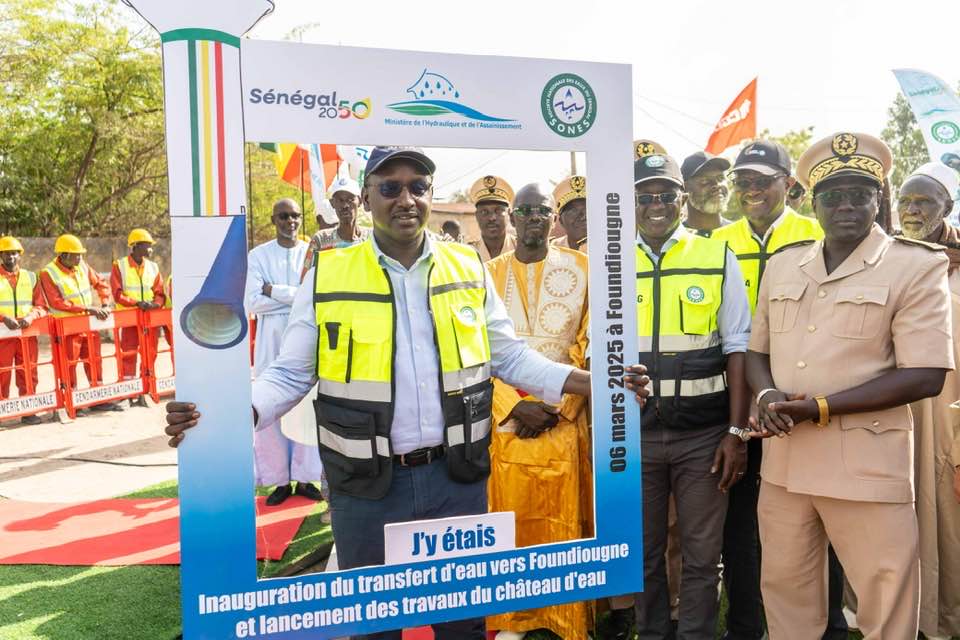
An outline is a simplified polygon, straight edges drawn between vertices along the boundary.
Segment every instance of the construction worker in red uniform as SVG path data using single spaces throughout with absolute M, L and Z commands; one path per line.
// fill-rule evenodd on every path
M 19 268 L 23 250 L 21 243 L 12 236 L 0 237 L 0 322 L 8 330 L 15 331 L 29 327 L 33 321 L 46 315 L 46 303 L 38 285 L 36 273 Z M 27 383 L 28 376 L 32 383 L 31 388 L 35 391 L 38 380 L 37 370 L 38 342 L 36 336 L 29 336 L 24 342 L 18 337 L 0 338 L 0 399 L 8 399 L 13 369 L 16 365 L 15 374 L 16 384 L 20 397 L 31 395 Z M 37 424 L 43 420 L 37 415 L 30 415 L 20 418 L 23 424 Z
M 149 258 L 154 240 L 147 230 L 139 228 L 132 230 L 128 236 L 129 255 L 115 261 L 112 267 L 110 283 L 117 310 L 138 308 L 145 311 L 162 307 L 166 299 L 164 288 L 164 282 L 157 264 Z M 139 346 L 139 327 L 125 327 L 120 330 L 120 350 L 123 354 L 120 360 L 120 373 L 124 379 L 131 379 L 137 376 L 137 350 Z M 150 334 L 155 352 L 158 335 L 155 331 Z M 152 366 L 152 362 L 142 364 L 141 370 Z
M 40 283 L 47 301 L 50 314 L 55 317 L 90 315 L 105 321 L 110 315 L 111 296 L 108 283 L 82 259 L 87 250 L 75 235 L 63 234 L 57 238 L 54 249 L 57 257 L 45 266 L 40 273 Z M 100 385 L 102 376 L 99 332 L 92 332 L 92 353 L 88 346 L 87 336 L 82 334 L 66 337 L 66 352 L 70 360 L 77 358 L 82 359 L 87 380 L 93 385 Z M 113 401 L 92 407 L 98 410 L 124 410 L 123 406 Z M 70 368 L 70 384 L 75 387 L 77 382 L 75 365 Z M 87 409 L 81 409 L 76 412 L 82 416 L 87 413 Z M 99 303 L 95 300 L 94 291 L 99 299 Z

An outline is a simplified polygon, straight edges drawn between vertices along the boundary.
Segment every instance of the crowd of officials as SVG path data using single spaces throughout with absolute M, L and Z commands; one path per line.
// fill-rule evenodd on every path
M 760 139 L 743 147 L 734 163 L 699 152 L 678 163 L 652 140 L 636 141 L 634 169 L 637 254 L 637 363 L 625 378 L 642 406 L 644 593 L 433 625 L 437 638 L 483 638 L 486 627 L 508 640 L 544 628 L 563 638 L 586 638 L 605 609 L 596 637 L 713 639 L 718 617 L 721 578 L 728 598 L 725 639 L 845 639 L 850 611 L 865 638 L 938 638 L 960 633 L 960 473 L 960 444 L 953 414 L 960 389 L 954 370 L 960 338 L 952 308 L 960 293 L 958 231 L 947 223 L 959 185 L 956 172 L 935 162 L 916 168 L 892 200 L 887 179 L 893 160 L 884 142 L 864 133 L 839 133 L 812 144 L 795 166 L 782 145 Z M 419 149 L 376 147 L 369 158 L 364 185 L 340 180 L 329 193 L 340 223 L 304 243 L 296 238 L 302 216 L 293 201 L 279 201 L 273 211 L 278 238 L 252 251 L 246 301 L 259 318 L 274 316 L 275 331 L 259 362 L 253 390 L 256 441 L 271 443 L 256 462 L 273 465 L 278 488 L 324 479 L 341 569 L 384 563 L 384 523 L 495 511 L 514 511 L 519 546 L 591 536 L 593 527 L 590 441 L 585 177 L 573 175 L 552 188 L 533 183 L 515 189 L 501 176 L 483 176 L 470 189 L 481 237 L 466 246 L 452 227 L 442 237 L 428 232 L 435 164 Z M 278 423 L 306 397 L 314 400 L 317 448 L 284 441 Z M 166 431 L 175 447 L 199 420 L 202 401 L 169 404 Z M 361 206 L 373 216 L 372 232 L 355 224 Z M 371 638 L 400 638 L 398 631 L 372 634 Z M 796 212 L 808 200 L 814 216 Z
M 958 231 L 947 223 L 959 186 L 956 171 L 935 162 L 918 166 L 893 195 L 889 189 L 892 152 L 875 136 L 844 131 L 815 142 L 794 164 L 782 145 L 760 139 L 744 146 L 733 163 L 701 152 L 678 162 L 653 140 L 636 141 L 634 166 L 639 354 L 625 379 L 642 407 L 644 593 L 432 625 L 438 638 L 483 638 L 488 627 L 509 640 L 543 628 L 563 638 L 586 638 L 605 608 L 599 638 L 713 639 L 722 579 L 728 599 L 725 639 L 813 639 L 846 637 L 849 609 L 866 639 L 945 638 L 960 633 L 960 443 L 953 404 L 960 400 L 956 300 L 960 300 Z M 275 325 L 271 339 L 259 341 L 253 399 L 260 481 L 283 488 L 323 480 L 341 569 L 384 563 L 383 526 L 391 522 L 513 510 L 519 546 L 591 536 L 593 527 L 587 303 L 587 182 L 573 175 L 551 188 L 484 175 L 470 189 L 481 237 L 471 245 L 427 232 L 436 164 L 418 148 L 376 147 L 370 154 L 363 185 L 341 180 L 330 193 L 340 224 L 305 243 L 296 239 L 302 217 L 294 202 L 278 201 L 273 213 L 278 238 L 252 250 L 247 283 L 247 307 Z M 296 448 L 276 425 L 307 397 L 314 403 L 318 446 Z M 174 447 L 201 421 L 202 398 L 169 403 L 166 430 Z M 361 205 L 374 219 L 371 233 L 355 225 Z M 400 638 L 397 630 L 368 637 Z M 813 216 L 796 211 L 809 201 Z
M 37 272 L 27 269 L 21 264 L 24 248 L 17 238 L 10 236 L 0 238 L 0 319 L 6 335 L 0 334 L 0 400 L 10 397 L 11 379 L 15 380 L 20 398 L 36 393 L 38 381 L 38 339 L 35 334 L 21 339 L 19 332 L 45 316 L 60 318 L 75 316 L 91 316 L 105 321 L 113 310 L 136 309 L 148 310 L 170 305 L 170 278 L 164 279 L 156 262 L 150 259 L 154 240 L 148 230 L 136 228 L 130 232 L 127 239 L 129 254 L 112 262 L 109 280 L 105 278 L 85 260 L 86 249 L 80 239 L 68 233 L 56 238 L 53 259 Z M 65 336 L 68 360 L 82 362 L 89 385 L 100 385 L 103 381 L 100 334 L 97 330 L 89 333 Z M 138 376 L 138 352 L 142 332 L 136 327 L 124 327 L 119 330 L 118 371 L 121 379 L 131 379 Z M 86 415 L 92 410 L 122 411 L 125 407 L 121 402 L 106 402 L 77 410 L 78 415 Z M 34 424 L 43 421 L 40 415 L 32 414 L 21 417 L 21 423 Z M 71 388 L 77 385 L 75 363 L 69 370 Z M 152 364 L 141 362 L 141 369 Z M 135 402 L 145 403 L 142 397 Z

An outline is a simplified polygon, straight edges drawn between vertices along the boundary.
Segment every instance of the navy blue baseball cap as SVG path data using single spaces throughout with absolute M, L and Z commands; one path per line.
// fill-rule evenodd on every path
M 411 160 L 422 166 L 426 171 L 428 175 L 433 175 L 436 169 L 435 163 L 417 147 L 387 146 L 376 146 L 370 153 L 368 160 L 365 167 L 365 175 L 372 175 L 386 162 L 393 159 L 402 158 Z
M 634 175 L 635 185 L 651 180 L 662 179 L 673 183 L 682 188 L 684 187 L 684 182 L 680 167 L 671 156 L 663 154 L 652 154 L 637 159 L 634 163 Z

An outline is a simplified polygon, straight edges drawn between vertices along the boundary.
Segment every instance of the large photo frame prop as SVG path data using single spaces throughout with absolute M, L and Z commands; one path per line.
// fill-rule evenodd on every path
M 642 591 L 642 535 L 639 408 L 622 383 L 623 367 L 636 359 L 634 220 L 631 180 L 632 99 L 631 70 L 628 65 L 371 49 L 249 40 L 241 36 L 273 8 L 266 0 L 124 0 L 161 34 L 173 257 L 177 398 L 198 402 L 204 424 L 179 447 L 183 625 L 185 638 L 296 637 L 339 637 Z M 588 185 L 595 538 L 427 561 L 258 581 L 254 561 L 255 540 L 253 451 L 248 329 L 241 299 L 246 266 L 244 142 L 281 141 L 586 152 Z

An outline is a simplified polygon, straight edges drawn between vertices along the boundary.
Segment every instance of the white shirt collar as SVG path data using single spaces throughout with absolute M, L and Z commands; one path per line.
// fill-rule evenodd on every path
M 747 224 L 750 230 L 752 237 L 762 244 L 765 244 L 769 239 L 774 231 L 785 219 L 789 211 L 792 212 L 792 208 L 786 205 L 785 205 L 783 210 L 779 216 L 772 223 L 765 233 L 763 238 L 760 238 L 756 233 L 748 220 Z
M 681 223 L 666 241 L 662 244 L 660 255 L 665 254 L 673 245 L 677 243 L 684 234 L 691 233 Z M 657 255 L 652 250 L 642 237 L 638 230 L 637 235 L 637 243 L 651 259 L 656 259 Z
M 424 233 L 424 242 L 421 255 L 413 265 L 408 270 L 404 267 L 396 260 L 384 254 L 377 244 L 375 233 L 371 231 L 369 238 L 379 263 L 385 266 L 390 266 L 405 271 L 412 271 L 418 267 L 420 263 L 432 257 L 433 247 L 429 232 L 425 228 Z

